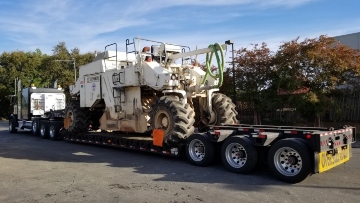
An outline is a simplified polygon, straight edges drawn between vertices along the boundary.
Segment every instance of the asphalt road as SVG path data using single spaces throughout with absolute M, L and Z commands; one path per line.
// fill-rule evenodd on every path
M 70 143 L 63 141 L 44 140 L 24 131 L 16 134 L 8 134 L 6 122 L 0 122 L 0 202 L 126 202 L 153 203 L 188 202 L 219 202 L 223 203 L 232 202 L 319 202 L 360 202 L 360 148 L 353 148 L 353 155 L 349 162 L 324 173 L 314 175 L 302 182 L 294 185 L 281 182 L 272 177 L 266 168 L 247 175 L 238 175 L 226 171 L 220 163 L 207 167 L 197 167 L 189 164 L 185 158 L 176 158 L 122 149 L 85 144 Z

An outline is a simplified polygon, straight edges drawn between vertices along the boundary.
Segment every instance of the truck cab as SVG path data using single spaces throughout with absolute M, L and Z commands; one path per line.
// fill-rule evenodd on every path
M 66 96 L 65 98 L 64 90 L 59 86 L 56 88 L 38 88 L 31 84 L 31 87 L 27 87 L 18 91 L 15 95 L 11 95 L 10 98 L 11 103 L 14 107 L 13 113 L 10 115 L 9 122 L 9 129 L 10 133 L 14 133 L 21 129 L 22 130 L 32 131 L 36 134 L 38 134 L 40 130 L 40 121 L 44 120 L 47 121 L 54 118 L 62 117 L 62 112 L 65 108 Z

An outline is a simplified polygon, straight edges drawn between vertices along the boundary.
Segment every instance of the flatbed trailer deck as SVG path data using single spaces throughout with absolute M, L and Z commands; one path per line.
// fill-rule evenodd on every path
M 185 153 L 189 161 L 193 164 L 199 166 L 206 166 L 212 163 L 218 152 L 226 169 L 235 173 L 246 174 L 251 172 L 262 163 L 267 163 L 274 176 L 283 182 L 296 183 L 302 181 L 312 174 L 321 173 L 348 161 L 351 156 L 351 143 L 355 142 L 355 127 L 345 126 L 338 128 L 305 127 L 295 126 L 283 126 L 239 124 L 238 125 L 208 126 L 205 132 L 195 133 L 187 138 L 186 143 L 164 145 L 160 146 L 154 144 L 153 139 L 150 135 L 125 133 L 107 132 L 90 132 L 83 134 L 72 134 L 66 131 L 61 131 L 61 137 L 67 141 L 79 142 L 131 149 L 172 156 L 178 156 Z

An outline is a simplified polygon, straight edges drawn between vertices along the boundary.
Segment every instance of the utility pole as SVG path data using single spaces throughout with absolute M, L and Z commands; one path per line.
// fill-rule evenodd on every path
M 72 60 L 54 60 L 57 62 L 72 62 L 73 64 L 74 72 L 75 74 L 74 79 L 74 83 L 76 83 L 76 63 L 74 58 L 70 59 Z
M 235 70 L 234 55 L 234 42 L 230 40 L 225 41 L 225 44 L 230 45 L 232 45 L 232 67 L 233 83 L 233 101 L 236 105 L 236 83 Z

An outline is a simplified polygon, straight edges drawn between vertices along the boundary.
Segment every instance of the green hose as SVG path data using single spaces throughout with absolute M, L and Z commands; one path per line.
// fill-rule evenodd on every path
M 223 83 L 223 78 L 224 60 L 224 54 L 222 46 L 217 43 L 213 44 L 215 45 L 211 44 L 210 43 L 209 48 L 211 48 L 214 50 L 210 53 L 210 57 L 208 52 L 206 55 L 206 73 L 201 84 L 204 84 L 208 75 L 215 79 L 219 78 L 219 84 L 218 82 L 217 88 L 221 87 Z M 215 55 L 217 60 L 219 73 L 218 75 L 213 74 L 211 70 L 211 67 L 212 57 L 215 52 Z M 221 62 L 220 60 L 218 52 L 219 50 L 221 54 Z

